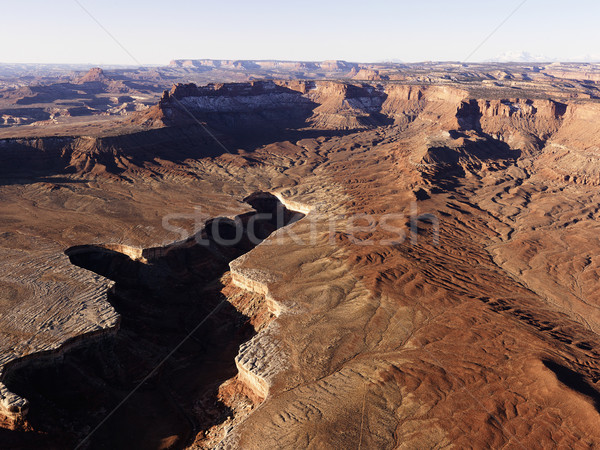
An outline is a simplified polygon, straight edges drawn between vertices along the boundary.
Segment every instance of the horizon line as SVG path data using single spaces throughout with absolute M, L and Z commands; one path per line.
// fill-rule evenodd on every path
M 479 61 L 470 61 L 466 62 L 458 60 L 428 60 L 406 61 L 390 59 L 391 60 L 365 61 L 355 61 L 343 59 L 316 59 L 312 60 L 294 59 L 284 59 L 268 58 L 264 59 L 225 58 L 175 58 L 166 63 L 152 63 L 132 64 L 105 62 L 44 62 L 0 61 L 0 65 L 26 65 L 61 66 L 80 66 L 99 67 L 103 66 L 126 67 L 140 67 L 157 68 L 168 67 L 172 62 L 179 61 L 228 61 L 271 62 L 308 63 L 339 62 L 353 64 L 405 64 L 409 65 L 424 64 L 451 64 L 470 65 L 493 64 L 596 64 L 600 63 L 600 58 L 588 60 L 567 59 L 563 60 L 555 59 L 526 61 L 512 60 L 501 60 L 491 59 Z

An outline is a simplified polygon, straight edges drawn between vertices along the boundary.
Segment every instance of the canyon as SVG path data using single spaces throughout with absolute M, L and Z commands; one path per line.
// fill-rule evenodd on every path
M 437 63 L 415 65 L 249 61 L 175 60 L 150 82 L 146 78 L 147 97 L 120 113 L 67 118 L 49 122 L 11 125 L 0 129 L 0 416 L 0 441 L 8 448 L 276 448 L 595 447 L 600 441 L 596 425 L 600 409 L 598 254 L 600 106 L 596 65 L 457 64 Z M 105 98 L 132 84 L 107 71 L 91 70 L 64 83 L 98 84 Z M 259 78 L 239 80 L 223 78 L 223 72 Z M 161 74 L 170 72 L 175 83 L 167 90 Z M 192 82 L 175 75 L 186 71 L 200 77 Z

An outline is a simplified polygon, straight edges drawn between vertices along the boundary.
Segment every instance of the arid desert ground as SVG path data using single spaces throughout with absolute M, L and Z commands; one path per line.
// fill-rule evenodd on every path
M 265 61 L 176 60 L 161 69 L 75 70 L 71 67 L 36 68 L 23 82 L 22 68 L 0 68 L 0 448 L 166 449 L 171 448 L 594 448 L 600 445 L 600 240 L 600 66 L 596 64 L 485 63 L 361 64 L 332 61 L 313 63 Z

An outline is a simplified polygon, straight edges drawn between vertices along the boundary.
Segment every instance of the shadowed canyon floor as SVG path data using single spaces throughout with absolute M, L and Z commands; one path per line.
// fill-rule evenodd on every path
M 598 253 L 600 106 L 594 99 L 521 97 L 478 88 L 390 83 L 269 82 L 199 88 L 181 84 L 134 120 L 135 137 L 97 138 L 92 141 L 15 135 L 0 146 L 0 157 L 12 162 L 20 150 L 53 163 L 2 173 L 0 210 L 2 214 L 0 300 L 4 405 L 19 404 L 23 411 L 9 411 L 0 438 L 10 446 L 70 448 L 85 439 L 83 448 L 462 448 L 596 447 L 600 442 L 600 400 Z M 210 232 L 213 217 L 228 217 L 223 234 L 235 234 L 235 216 L 248 226 L 252 214 L 273 210 L 278 203 L 303 215 L 276 223 L 257 216 L 261 244 L 242 239 L 236 247 L 198 247 L 190 236 Z M 96 431 L 95 427 L 206 316 L 208 320 Z M 229 154 L 206 136 L 207 127 L 233 152 Z M 173 151 L 155 139 L 173 140 Z
M 178 351 L 169 357 L 169 365 L 162 365 L 135 395 L 95 433 L 91 448 L 141 448 L 180 447 L 191 442 L 198 431 L 199 423 L 204 429 L 228 416 L 226 407 L 217 405 L 217 390 L 222 383 L 237 375 L 234 360 L 240 344 L 249 339 L 253 332 L 249 319 L 227 302 L 222 290 L 230 277 L 222 277 L 228 269 L 227 263 L 255 246 L 249 235 L 235 245 L 221 244 L 212 237 L 213 225 L 221 237 L 232 240 L 236 232 L 235 221 L 224 218 L 217 222 L 209 222 L 204 230 L 188 240 L 165 248 L 148 263 L 132 261 L 126 254 L 96 246 L 72 247 L 65 252 L 73 263 L 117 282 L 108 294 L 108 300 L 121 317 L 119 330 L 110 342 L 70 351 L 59 364 L 35 368 L 28 366 L 15 370 L 7 381 L 8 388 L 26 397 L 36 405 L 28 416 L 28 422 L 36 429 L 47 431 L 66 429 L 64 439 L 68 441 L 70 429 L 84 435 L 90 412 L 98 412 L 94 419 L 100 422 L 105 412 L 113 408 L 176 347 Z M 303 217 L 285 210 L 274 197 L 255 196 L 259 199 L 247 200 L 255 205 L 257 212 L 239 216 L 246 235 L 256 234 L 256 243 L 277 228 L 277 217 L 281 218 L 281 226 Z M 207 407 L 200 410 L 193 408 L 198 400 Z M 260 214 L 273 216 L 272 220 L 261 219 Z M 270 315 L 268 309 L 263 308 L 266 316 Z M 79 442 L 75 441 L 68 446 L 74 447 Z

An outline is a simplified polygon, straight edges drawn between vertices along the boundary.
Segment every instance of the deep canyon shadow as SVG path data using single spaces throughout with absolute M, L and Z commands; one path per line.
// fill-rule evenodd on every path
M 218 387 L 237 373 L 234 359 L 241 344 L 251 338 L 255 331 L 248 319 L 227 302 L 221 292 L 223 275 L 229 270 L 229 262 L 247 252 L 277 229 L 300 219 L 303 215 L 286 209 L 273 195 L 258 192 L 245 200 L 257 211 L 242 215 L 234 219 L 218 218 L 208 222 L 203 230 L 194 237 L 163 248 L 151 249 L 137 260 L 113 249 L 95 246 L 79 246 L 65 251 L 73 263 L 116 281 L 107 298 L 121 316 L 121 326 L 115 336 L 66 352 L 63 358 L 44 365 L 27 364 L 12 371 L 6 381 L 8 388 L 31 401 L 28 423 L 37 431 L 46 433 L 49 447 L 52 441 L 60 448 L 72 448 L 88 436 L 89 449 L 135 449 L 182 448 L 191 443 L 198 434 L 227 419 L 232 412 L 217 399 Z M 149 373 L 153 373 L 132 396 L 127 397 Z M 108 416 L 124 399 L 128 399 L 113 414 Z M 88 435 L 99 423 L 103 423 L 93 434 Z

